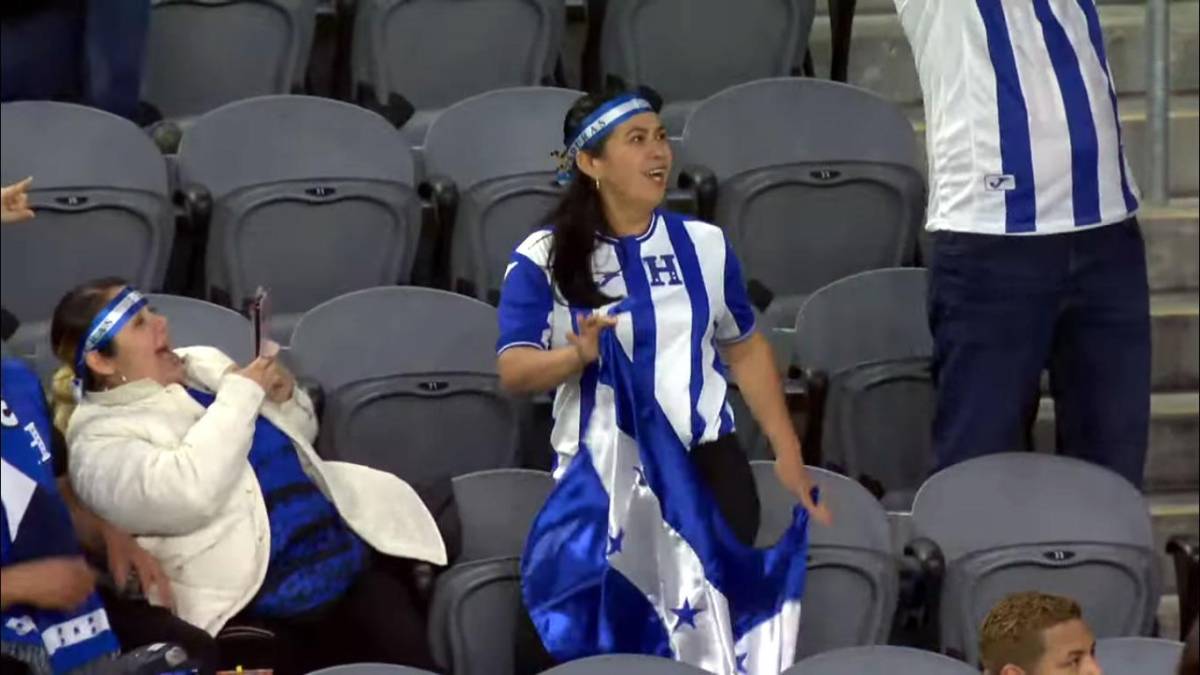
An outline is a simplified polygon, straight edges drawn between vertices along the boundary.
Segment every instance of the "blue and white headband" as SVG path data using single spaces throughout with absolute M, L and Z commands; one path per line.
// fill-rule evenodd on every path
M 629 93 L 620 95 L 604 103 L 583 120 L 577 133 L 561 155 L 557 175 L 558 184 L 565 185 L 570 182 L 572 169 L 579 151 L 594 147 L 622 122 L 635 115 L 655 111 L 650 102 L 636 94 Z
M 86 371 L 85 357 L 87 353 L 101 349 L 110 343 L 129 320 L 133 317 L 147 304 L 147 300 L 137 291 L 130 287 L 126 287 L 104 306 L 91 323 L 84 339 L 80 341 L 76 351 L 74 367 L 75 375 L 75 387 L 78 398 L 82 392 L 82 384 Z

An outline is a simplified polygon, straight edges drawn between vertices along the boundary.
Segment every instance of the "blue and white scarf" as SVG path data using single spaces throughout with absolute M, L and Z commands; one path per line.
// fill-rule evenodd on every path
M 672 658 L 720 675 L 777 675 L 793 663 L 799 631 L 800 603 L 806 576 L 807 512 L 797 505 L 793 523 L 774 547 L 756 550 L 741 543 L 719 513 L 715 501 L 690 460 L 687 450 L 654 397 L 654 345 L 638 335 L 637 326 L 651 309 L 625 300 L 612 311 L 629 310 L 635 327 L 634 359 L 628 356 L 612 330 L 601 333 L 601 359 L 584 372 L 583 392 L 596 391 L 592 401 L 585 398 L 580 447 L 535 521 L 522 560 L 522 596 L 548 652 L 561 662 L 601 653 L 640 653 Z
M 81 551 L 66 505 L 59 494 L 51 467 L 50 440 L 50 422 L 40 384 L 35 373 L 24 364 L 14 359 L 3 359 L 2 444 L 0 448 L 0 493 L 3 516 L 0 520 L 0 567 L 57 556 L 80 556 Z M 116 654 L 119 646 L 99 597 L 94 592 L 79 608 L 70 612 L 45 610 L 23 605 L 11 606 L 0 613 L 0 639 L 6 653 L 31 663 L 37 672 L 47 666 L 55 673 L 71 672 Z

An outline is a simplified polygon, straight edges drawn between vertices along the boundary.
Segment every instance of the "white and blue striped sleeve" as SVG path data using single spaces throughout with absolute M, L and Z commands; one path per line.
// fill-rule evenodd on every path
M 550 320 L 553 309 L 553 294 L 547 269 L 534 260 L 528 253 L 540 258 L 535 251 L 529 251 L 528 241 L 514 252 L 507 267 L 501 290 L 498 313 L 499 335 L 497 346 L 497 354 L 514 347 L 529 347 L 549 350 L 551 342 L 551 331 Z
M 725 250 L 723 284 L 724 288 L 724 307 L 718 308 L 715 336 L 718 343 L 729 344 L 739 342 L 749 337 L 755 330 L 755 315 L 747 294 L 746 286 L 738 259 L 726 239 Z

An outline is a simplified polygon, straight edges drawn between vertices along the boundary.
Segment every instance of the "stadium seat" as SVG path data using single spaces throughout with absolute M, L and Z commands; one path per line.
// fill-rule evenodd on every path
M 554 179 L 557 163 L 552 153 L 563 148 L 562 127 L 566 112 L 583 92 L 557 88 L 523 87 L 485 93 L 450 106 L 434 120 L 426 136 L 424 150 L 426 171 L 435 190 L 446 190 L 445 178 L 452 182 L 457 200 L 452 206 L 454 220 L 449 244 L 451 289 L 496 304 L 507 263 L 514 248 L 531 232 L 546 225 L 546 218 L 562 193 Z M 445 200 L 434 198 L 436 204 Z
M 517 624 L 521 609 L 519 558 L 510 557 L 475 561 L 453 566 L 438 576 L 430 609 L 429 626 L 430 643 L 435 662 L 454 675 L 512 675 L 515 671 L 515 645 L 517 638 Z
M 341 665 L 310 672 L 308 675 L 436 675 L 428 671 L 410 667 L 390 664 L 370 663 Z
M 1096 658 L 1105 675 L 1176 675 L 1179 661 L 1184 647 L 1183 643 L 1170 640 L 1140 637 L 1098 639 L 1096 646 Z
M 799 75 L 815 13 L 815 0 L 654 0 L 607 0 L 600 40 L 601 71 L 605 77 L 616 77 L 628 85 L 648 85 L 660 93 L 666 102 L 662 116 L 671 136 L 680 134 L 686 118 L 698 101 L 734 85 L 763 78 Z
M 394 287 L 369 289 L 331 300 L 305 314 L 297 324 L 289 354 L 301 375 L 314 379 L 324 391 L 325 405 L 317 451 L 326 459 L 356 462 L 392 472 L 419 488 L 478 470 L 518 466 L 528 416 L 526 403 L 501 393 L 495 371 L 494 343 L 497 329 L 494 309 L 476 300 L 443 291 Z
M 175 232 L 165 161 L 149 137 L 131 122 L 100 110 L 71 104 L 51 102 L 17 102 L 0 105 L 0 181 L 6 186 L 30 176 L 35 177 L 28 198 L 38 217 L 28 222 L 5 224 L 1 231 L 3 306 L 23 323 L 9 344 L 15 353 L 36 363 L 42 376 L 57 365 L 47 340 L 50 319 L 57 302 L 71 287 L 95 278 L 118 275 L 148 292 L 162 288 Z
M 175 295 L 151 294 L 148 298 L 150 306 L 168 319 L 172 345 L 176 348 L 192 346 L 209 346 L 216 347 L 239 364 L 248 364 L 255 354 L 253 327 L 247 318 L 229 309 L 202 300 Z
M 882 673 L 893 675 L 978 675 L 979 670 L 971 668 L 964 663 L 935 653 L 904 647 L 878 645 L 874 646 L 854 647 L 820 654 L 804 660 L 785 671 L 782 675 L 860 675 Z
M 833 527 L 810 525 L 809 530 L 808 572 L 796 658 L 800 659 L 810 655 L 845 647 L 885 643 L 898 599 L 898 569 L 892 551 L 887 515 L 874 497 L 853 480 L 818 468 L 809 468 L 814 480 L 836 514 Z M 766 547 L 775 543 L 792 521 L 798 500 L 776 478 L 773 461 L 755 461 L 752 465 L 761 508 L 761 523 L 756 545 Z
M 566 9 L 562 0 L 358 0 L 352 49 L 352 69 L 359 101 L 365 105 L 415 109 L 416 113 L 401 130 L 414 146 L 422 145 L 425 132 L 437 111 L 466 98 L 494 89 L 550 84 L 560 54 L 565 26 Z
M 713 221 L 724 229 L 740 259 L 754 303 L 764 312 L 767 326 L 791 327 L 804 296 L 838 279 L 864 270 L 913 265 L 917 259 L 917 242 L 925 208 L 924 182 L 911 125 L 898 107 L 864 90 L 838 83 L 801 78 L 776 78 L 743 84 L 725 90 L 700 103 L 689 118 L 682 137 L 682 164 L 713 175 L 719 185 Z
M 810 408 L 817 431 L 807 437 L 812 445 L 805 450 L 821 457 L 823 464 L 883 487 L 885 504 L 894 510 L 908 510 L 914 493 L 934 467 L 930 435 L 935 400 L 930 368 L 933 347 L 926 316 L 927 271 L 920 269 L 886 269 L 863 272 L 830 284 L 809 297 L 796 318 L 793 348 L 794 358 L 804 373 Z
M 382 117 L 347 103 L 307 96 L 268 96 L 229 104 L 199 117 L 182 139 L 178 157 L 179 174 L 195 221 L 208 222 L 206 278 L 209 299 L 238 308 L 261 285 L 271 290 L 272 335 L 284 344 L 299 314 L 330 298 L 358 289 L 409 282 L 421 226 L 421 205 L 414 186 L 414 165 L 411 150 Z
M 547 670 L 541 675 L 611 675 L 615 674 L 642 675 L 704 675 L 707 671 L 675 661 L 657 657 L 625 654 L 615 654 L 597 656 L 570 662 Z
M 1081 604 L 1085 618 L 1098 638 L 1150 635 L 1159 601 L 1161 581 L 1148 506 L 1134 485 L 1107 469 L 1073 458 L 1021 452 L 985 456 L 952 466 L 932 476 L 917 492 L 911 518 L 916 536 L 927 537 L 942 547 L 946 568 L 940 603 L 941 648 L 944 652 L 963 655 L 970 664 L 978 661 L 978 629 L 989 610 L 1002 598 L 1016 591 L 1037 590 L 1071 597 Z
M 493 469 L 457 476 L 452 481 L 453 494 L 462 528 L 462 549 L 458 558 L 459 563 L 492 558 L 518 556 L 523 555 L 526 538 L 534 520 L 556 483 L 549 473 L 524 469 Z
M 316 0 L 230 0 L 215 2 L 203 0 L 153 0 L 143 76 L 143 97 L 167 118 L 182 118 L 198 115 L 233 101 L 264 95 L 289 93 L 301 90 L 314 37 Z

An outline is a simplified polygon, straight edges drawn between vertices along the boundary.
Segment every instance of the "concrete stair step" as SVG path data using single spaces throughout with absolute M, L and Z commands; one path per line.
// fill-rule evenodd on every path
M 1193 491 L 1200 487 L 1200 393 L 1194 392 L 1158 393 L 1152 395 L 1149 449 L 1146 462 L 1145 487 L 1148 493 L 1179 491 Z M 1034 444 L 1039 451 L 1052 452 L 1055 445 L 1053 400 L 1043 397 L 1034 431 Z
M 1176 593 L 1176 588 L 1173 561 L 1165 552 L 1166 543 L 1172 537 L 1178 535 L 1200 536 L 1200 493 L 1192 492 L 1152 494 L 1148 496 L 1157 551 L 1161 557 L 1161 566 L 1164 594 Z M 1173 634 L 1164 631 L 1164 635 L 1178 634 L 1176 629 Z
M 855 19 L 849 66 L 849 81 L 877 92 L 892 100 L 903 103 L 921 102 L 921 91 L 910 47 L 893 7 L 872 1 L 873 14 L 862 9 Z M 1099 9 L 1113 78 L 1120 93 L 1144 92 L 1146 88 L 1146 51 L 1145 10 L 1143 5 L 1105 4 Z M 1189 92 L 1200 90 L 1200 2 L 1172 2 L 1170 49 L 1170 81 L 1173 92 Z M 826 77 L 829 70 L 831 36 L 828 16 L 819 16 L 814 23 L 809 43 L 816 73 Z
M 1151 297 L 1152 363 L 1152 390 L 1158 392 L 1179 392 L 1194 391 L 1200 387 L 1200 295 L 1194 292 L 1157 294 Z
M 1144 206 L 1139 213 L 1139 217 L 1146 243 L 1149 283 L 1153 292 L 1166 292 L 1200 288 L 1200 203 L 1194 199 L 1183 199 L 1162 207 Z

